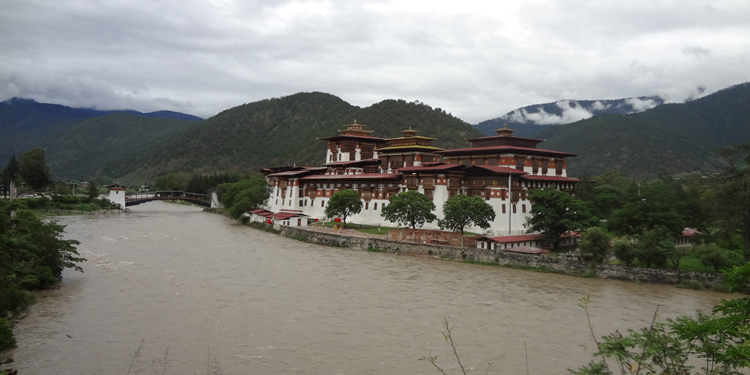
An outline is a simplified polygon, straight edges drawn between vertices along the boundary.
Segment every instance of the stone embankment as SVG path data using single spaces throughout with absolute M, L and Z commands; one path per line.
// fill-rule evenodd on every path
M 279 234 L 284 236 L 317 244 L 363 250 L 379 249 L 391 253 L 415 255 L 424 255 L 491 263 L 516 267 L 530 267 L 568 274 L 583 275 L 590 271 L 589 262 L 563 257 L 552 258 L 544 255 L 533 255 L 512 253 L 500 250 L 469 248 L 402 242 L 369 236 L 365 236 L 341 234 L 330 231 L 321 231 L 303 228 L 281 226 Z M 642 268 L 617 265 L 598 265 L 591 275 L 601 278 L 672 285 L 693 281 L 698 281 L 707 287 L 720 284 L 724 278 L 718 273 Z
M 95 210 L 91 211 L 73 210 L 53 209 L 39 210 L 35 210 L 38 212 L 43 214 L 62 215 L 87 215 L 104 214 L 119 213 L 130 212 L 130 209 L 126 208 L 121 210 L 117 209 L 109 210 Z

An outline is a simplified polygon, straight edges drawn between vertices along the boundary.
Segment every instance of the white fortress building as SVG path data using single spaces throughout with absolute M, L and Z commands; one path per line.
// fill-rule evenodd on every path
M 558 189 L 572 194 L 578 180 L 567 177 L 566 159 L 574 154 L 543 149 L 536 147 L 542 140 L 512 136 L 513 130 L 505 127 L 495 130 L 498 135 L 468 139 L 472 147 L 448 150 L 430 146 L 434 138 L 418 136 L 415 130 L 403 130 L 403 137 L 387 139 L 375 137 L 355 120 L 337 135 L 320 139 L 328 142 L 325 164 L 320 167 L 287 167 L 262 169 L 272 190 L 267 209 L 273 212 L 299 212 L 313 219 L 324 219 L 325 206 L 333 194 L 342 189 L 353 189 L 359 191 L 363 204 L 363 210 L 346 221 L 373 225 L 394 226 L 381 217 L 381 211 L 389 202 L 390 197 L 400 192 L 414 190 L 424 194 L 434 202 L 438 218 L 442 218 L 444 201 L 457 194 L 481 197 L 496 210 L 496 218 L 491 224 L 488 235 L 504 235 L 525 233 L 524 225 L 530 214 L 530 202 L 526 199 L 529 191 L 555 184 Z M 437 222 L 424 224 L 426 229 L 438 229 Z M 485 232 L 478 228 L 466 228 L 475 232 Z

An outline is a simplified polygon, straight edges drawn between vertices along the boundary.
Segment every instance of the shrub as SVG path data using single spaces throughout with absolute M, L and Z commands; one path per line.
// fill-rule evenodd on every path
M 0 351 L 10 348 L 16 347 L 16 342 L 13 336 L 12 329 L 6 320 L 0 317 Z

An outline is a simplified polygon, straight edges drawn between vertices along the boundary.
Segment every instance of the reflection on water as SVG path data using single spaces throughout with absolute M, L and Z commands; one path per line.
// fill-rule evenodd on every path
M 436 374 L 430 364 L 417 359 L 432 353 L 451 371 L 455 366 L 440 331 L 443 317 L 450 319 L 464 364 L 483 374 L 487 362 L 492 362 L 495 373 L 526 374 L 522 343 L 527 345 L 531 374 L 566 373 L 566 369 L 588 364 L 593 347 L 578 299 L 590 294 L 592 322 L 598 335 L 648 325 L 656 304 L 660 304 L 660 319 L 711 308 L 723 295 L 661 286 L 574 277 L 319 246 L 282 237 L 235 224 L 225 217 L 201 212 L 198 208 L 157 202 L 135 206 L 132 213 L 94 216 L 62 217 L 56 220 L 67 226 L 67 236 L 82 241 L 78 251 L 89 260 L 82 264 L 85 274 L 66 271 L 63 285 L 33 307 L 30 316 L 16 327 L 19 348 L 12 354 L 23 374 L 113 374 L 126 372 L 133 352 L 144 341 L 136 364 L 146 373 L 168 354 L 168 374 L 205 373 L 207 360 L 220 364 L 224 374 Z

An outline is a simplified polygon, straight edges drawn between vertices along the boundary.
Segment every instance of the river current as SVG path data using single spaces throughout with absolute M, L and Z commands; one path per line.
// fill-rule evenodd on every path
M 438 374 L 437 370 L 420 358 L 433 354 L 450 375 L 458 370 L 441 332 L 443 318 L 448 317 L 463 365 L 482 375 L 490 361 L 490 374 L 526 374 L 527 368 L 531 374 L 561 374 L 590 362 L 594 346 L 579 298 L 591 295 L 590 315 L 596 335 L 648 326 L 658 304 L 660 320 L 701 310 L 706 311 L 727 295 L 662 286 L 575 277 L 321 246 L 297 241 L 239 225 L 224 217 L 202 212 L 199 208 L 155 201 L 135 207 L 127 214 L 60 217 L 55 220 L 66 226 L 66 237 L 79 240 L 85 273 L 66 271 L 60 288 L 47 292 L 15 329 L 19 347 L 11 353 L 21 374 L 122 374 L 129 373 L 207 374 Z

